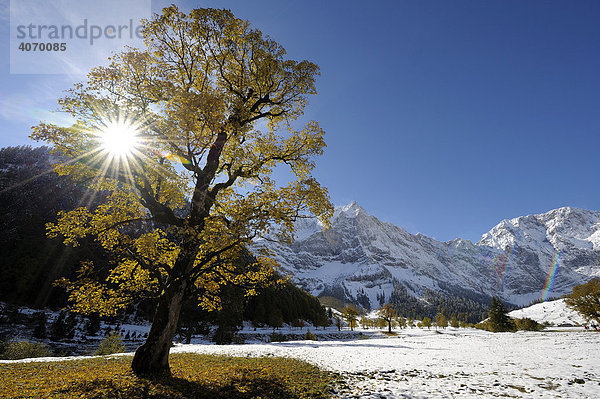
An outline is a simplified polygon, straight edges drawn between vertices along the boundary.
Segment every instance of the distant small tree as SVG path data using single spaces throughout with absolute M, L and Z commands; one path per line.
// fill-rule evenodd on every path
M 95 336 L 99 333 L 101 325 L 100 318 L 98 314 L 99 313 L 93 313 L 88 316 L 88 319 L 85 324 L 84 329 L 85 333 L 90 336 Z
M 53 341 L 59 341 L 65 339 L 67 334 L 66 315 L 66 311 L 61 311 L 58 316 L 52 324 L 50 332 L 50 339 Z
M 388 328 L 388 332 L 391 333 L 392 331 L 392 323 L 393 319 L 397 316 L 397 314 L 395 310 L 391 304 L 387 304 L 378 310 L 378 316 L 387 323 Z
M 600 325 L 600 278 L 595 278 L 584 284 L 575 286 L 572 293 L 567 297 L 565 301 L 567 305 L 583 315 L 587 320 L 593 320 Z
M 458 328 L 459 326 L 459 322 L 456 316 L 454 315 L 453 315 L 450 320 L 450 326 L 454 328 Z
M 342 315 L 344 319 L 348 324 L 351 330 L 354 330 L 354 326 L 355 328 L 357 323 L 358 317 L 358 312 L 353 308 L 349 306 L 347 306 L 344 310 L 342 314 Z
M 35 327 L 33 331 L 33 337 L 39 339 L 43 339 L 47 338 L 47 315 L 43 312 L 38 312 L 33 315 L 35 322 Z
M 513 327 L 510 317 L 508 316 L 508 312 L 502 303 L 497 297 L 493 297 L 488 311 L 488 321 L 490 329 L 494 332 L 498 332 L 511 331 Z
M 254 321 L 255 325 L 261 325 L 262 323 L 266 323 L 268 319 L 267 314 L 267 312 L 265 306 L 262 301 L 258 301 L 258 302 L 254 310 Z
M 329 325 L 331 324 L 331 318 L 328 317 L 326 312 L 324 311 L 320 313 L 320 314 L 315 325 L 316 328 L 316 326 L 320 326 L 324 329 Z
M 363 329 L 368 329 L 370 323 L 368 318 L 364 316 L 361 316 L 360 320 L 360 324 Z
M 410 317 L 409 316 L 407 320 L 407 324 L 410 328 L 414 328 L 415 327 L 415 323 L 413 319 Z
M 235 335 L 243 325 L 243 305 L 244 295 L 242 291 L 233 286 L 227 286 L 222 287 L 220 292 L 221 300 L 221 309 L 216 312 L 214 322 L 218 326 L 212 337 L 213 341 L 218 344 L 231 344 L 234 340 Z M 283 317 L 280 309 L 276 308 L 272 314 L 273 318 L 270 321 L 272 326 L 279 329 L 283 324 Z
M 125 352 L 126 348 L 122 341 L 122 337 L 120 333 L 116 332 L 112 332 L 101 341 L 94 355 L 107 355 L 115 353 L 120 353 Z
M 73 339 L 77 328 L 78 320 L 76 313 L 68 312 L 67 316 L 65 320 L 65 338 L 69 339 Z
M 283 323 L 283 317 L 280 309 L 276 308 L 269 316 L 269 322 L 268 324 L 274 329 L 278 329 L 282 327 Z
M 407 327 L 407 323 L 406 319 L 402 316 L 398 316 L 396 319 L 396 321 L 398 325 L 401 329 Z
M 432 320 L 428 317 L 424 317 L 421 324 L 422 324 L 423 327 L 427 327 L 429 330 L 432 325 Z
M 438 313 L 435 318 L 435 322 L 437 327 L 445 328 L 448 326 L 448 322 L 447 319 L 443 313 Z
M 335 316 L 335 324 L 338 329 L 338 331 L 341 331 L 342 323 L 341 318 L 337 316 Z

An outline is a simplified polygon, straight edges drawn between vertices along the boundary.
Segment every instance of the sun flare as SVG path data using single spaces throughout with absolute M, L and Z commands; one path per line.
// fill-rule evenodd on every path
M 101 132 L 100 137 L 104 150 L 113 156 L 122 157 L 130 155 L 136 148 L 139 144 L 138 132 L 135 126 L 125 123 L 118 123 L 110 122 Z

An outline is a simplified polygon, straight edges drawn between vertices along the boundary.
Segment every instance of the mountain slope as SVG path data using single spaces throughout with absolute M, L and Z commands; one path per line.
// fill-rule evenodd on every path
M 401 292 L 413 297 L 422 298 L 429 291 L 473 299 L 483 302 L 493 294 L 514 305 L 523 305 L 540 298 L 556 296 L 569 292 L 574 285 L 579 284 L 600 273 L 600 212 L 588 211 L 572 208 L 561 208 L 544 214 L 527 216 L 503 221 L 487 233 L 475 245 L 467 240 L 457 239 L 447 242 L 440 242 L 420 234 L 414 235 L 397 226 L 379 221 L 354 202 L 336 209 L 330 229 L 323 231 L 316 220 L 304 220 L 299 223 L 297 239 L 290 245 L 265 241 L 258 241 L 255 246 L 271 248 L 284 269 L 292 275 L 295 282 L 314 295 L 330 295 L 374 308 L 387 301 L 395 293 Z M 555 279 L 548 279 L 551 288 L 544 290 L 547 277 L 557 268 Z
M 539 303 L 520 309 L 509 312 L 509 316 L 515 318 L 530 318 L 540 323 L 549 322 L 551 325 L 560 326 L 570 325 L 568 326 L 585 325 L 587 323 L 584 317 L 574 310 L 568 307 L 563 299 Z

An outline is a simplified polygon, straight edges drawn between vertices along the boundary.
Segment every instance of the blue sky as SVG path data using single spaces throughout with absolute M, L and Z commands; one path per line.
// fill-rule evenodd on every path
M 600 210 L 599 158 L 600 136 L 600 2 L 590 1 L 285 1 L 173 1 L 183 9 L 203 6 L 228 8 L 282 44 L 291 58 L 312 60 L 322 68 L 317 87 L 319 94 L 312 99 L 304 120 L 317 120 L 325 130 L 328 147 L 314 174 L 328 187 L 335 205 L 355 201 L 381 219 L 444 241 L 459 237 L 476 240 L 502 219 L 568 206 Z M 0 146 L 27 144 L 30 127 L 56 107 L 56 98 L 83 75 L 10 75 L 7 56 L 0 58 Z M 8 1 L 0 0 L 0 51 L 9 54 Z M 152 1 L 154 12 L 172 2 Z

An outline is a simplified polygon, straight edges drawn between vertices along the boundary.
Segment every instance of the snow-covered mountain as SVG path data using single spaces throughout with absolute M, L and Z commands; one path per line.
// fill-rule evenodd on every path
M 515 318 L 529 318 L 541 323 L 547 322 L 555 326 L 575 326 L 588 324 L 583 316 L 576 311 L 567 306 L 564 299 L 559 299 L 557 300 L 534 304 L 528 307 L 509 312 L 509 316 Z
M 459 238 L 448 242 L 441 242 L 420 234 L 413 235 L 400 227 L 378 220 L 353 201 L 350 205 L 336 208 L 330 229 L 323 231 L 316 220 L 309 219 L 298 222 L 296 239 L 291 245 L 268 241 L 257 241 L 256 246 L 270 248 L 284 269 L 292 275 L 294 282 L 314 295 L 329 295 L 361 304 L 369 303 L 372 308 L 379 307 L 381 297 L 388 298 L 399 287 L 409 295 L 419 298 L 428 290 L 470 298 L 488 298 L 495 295 L 514 305 L 524 305 L 541 298 L 561 296 L 593 276 L 600 276 L 600 212 L 565 207 L 542 214 L 526 216 L 503 221 L 483 236 L 477 244 Z

